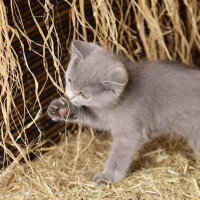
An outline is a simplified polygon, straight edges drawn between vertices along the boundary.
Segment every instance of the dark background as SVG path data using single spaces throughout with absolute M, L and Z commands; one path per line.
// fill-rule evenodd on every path
M 46 147 L 63 140 L 63 135 L 58 133 L 64 133 L 66 128 L 65 123 L 58 123 L 54 122 L 47 116 L 46 111 L 50 101 L 59 96 L 58 90 L 56 88 L 49 79 L 46 82 L 47 76 L 43 64 L 43 58 L 36 53 L 41 54 L 43 50 L 41 46 L 31 43 L 31 49 L 23 35 L 19 33 L 21 39 L 23 43 L 26 56 L 31 72 L 35 75 L 39 85 L 39 90 L 43 89 L 40 95 L 40 100 L 42 107 L 42 114 L 39 120 L 27 129 L 17 141 L 23 148 L 27 144 L 31 144 L 34 148 L 41 140 L 46 141 L 41 147 Z M 67 3 L 61 0 L 52 0 L 51 2 L 53 6 L 55 17 L 54 23 L 61 45 L 60 50 L 62 50 L 61 64 L 65 68 L 63 70 L 60 68 L 62 78 L 64 84 L 64 71 L 66 69 L 69 58 L 69 46 L 66 46 L 66 41 L 69 44 L 72 39 L 70 7 Z M 23 73 L 23 80 L 25 91 L 26 105 L 33 118 L 39 110 L 39 105 L 35 103 L 36 99 L 35 92 L 35 86 L 33 77 L 26 67 L 21 46 L 19 41 L 16 36 L 13 41 L 12 45 L 18 56 Z M 24 27 L 28 37 L 32 40 L 39 44 L 43 44 L 43 39 L 34 22 L 29 9 L 28 0 L 16 0 L 17 7 L 13 4 L 15 18 L 16 20 L 20 12 Z M 31 122 L 32 120 L 29 114 L 25 111 L 22 95 L 20 90 L 15 90 L 16 95 L 14 100 L 20 114 L 21 115 L 25 114 L 23 125 L 20 124 L 19 115 L 13 110 L 12 117 L 10 123 L 12 128 L 11 131 L 14 138 L 17 138 L 18 134 L 18 130 L 20 130 Z M 47 33 L 47 29 L 44 22 L 44 17 L 42 17 L 45 11 L 43 6 L 45 1 L 40 1 L 41 5 L 37 0 L 30 0 L 30 5 L 34 14 L 37 18 L 38 22 L 44 33 Z M 16 24 L 21 28 L 23 28 L 17 20 L 14 24 L 11 8 L 11 0 L 3 0 L 6 6 L 9 24 L 13 27 L 17 29 Z M 92 8 L 89 0 L 85 0 L 85 12 L 87 21 L 95 28 Z M 46 60 L 48 64 L 48 69 L 52 76 L 56 79 L 56 70 L 54 66 L 52 57 L 48 51 L 46 51 Z M 5 166 L 11 162 L 12 160 L 9 155 L 5 154 L 4 150 L 0 146 L 0 167 Z M 198 48 L 193 48 L 192 53 L 194 64 L 200 65 L 200 58 Z M 4 144 L 17 156 L 18 151 L 15 146 L 13 146 L 11 140 L 8 136 Z M 187 20 L 184 11 L 184 5 L 182 10 L 180 7 L 180 13 L 183 21 Z M 57 42 L 55 35 L 52 32 L 52 38 L 54 39 L 55 47 L 55 55 L 58 47 Z M 131 25 L 132 29 L 136 30 L 136 22 L 133 15 Z M 93 40 L 92 32 L 88 30 L 87 34 L 89 42 Z M 67 128 L 72 132 L 76 130 L 76 126 L 69 124 Z M 136 59 L 145 58 L 145 53 L 142 51 Z M 116 16 L 119 16 L 118 10 L 114 2 L 113 6 Z M 140 37 L 136 34 L 138 40 L 142 48 L 142 43 Z M 124 11 L 127 8 L 126 1 L 124 1 Z M 35 153 L 30 153 L 30 158 L 34 157 Z M 2 119 L 2 114 L 0 110 L 0 122 Z M 148 35 L 148 28 L 146 28 L 147 33 Z

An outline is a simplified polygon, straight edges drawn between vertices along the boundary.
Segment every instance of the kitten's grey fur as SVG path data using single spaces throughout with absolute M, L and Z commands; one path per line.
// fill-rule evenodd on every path
M 196 68 L 185 65 L 167 61 L 133 63 L 125 58 L 121 58 L 96 44 L 79 41 L 73 41 L 71 47 L 72 57 L 66 72 L 66 94 L 70 100 L 56 99 L 51 103 L 48 109 L 49 116 L 54 120 L 64 120 L 63 116 L 68 115 L 68 121 L 75 122 L 79 122 L 92 127 L 105 130 L 111 133 L 113 140 L 112 149 L 104 170 L 95 176 L 94 181 L 99 181 L 102 179 L 108 179 L 115 183 L 118 182 L 125 177 L 133 160 L 135 154 L 138 150 L 143 142 L 152 135 L 152 132 L 157 131 L 174 134 L 178 134 L 187 139 L 192 148 L 199 153 L 200 149 L 200 70 Z

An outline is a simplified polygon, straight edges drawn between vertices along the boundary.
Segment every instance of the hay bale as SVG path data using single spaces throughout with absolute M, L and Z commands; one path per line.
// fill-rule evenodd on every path
M 103 1 L 99 0 L 89 1 L 85 0 L 73 1 L 51 1 L 47 0 L 39 1 L 10 0 L 0 2 L 0 83 L 0 128 L 1 132 L 0 149 L 1 168 L 0 183 L 0 198 L 7 199 L 196 199 L 200 199 L 199 183 L 199 157 L 195 159 L 191 151 L 182 140 L 174 139 L 167 140 L 162 138 L 145 145 L 141 152 L 136 156 L 132 173 L 118 185 L 100 186 L 90 181 L 95 174 L 102 169 L 109 151 L 110 141 L 105 135 L 98 135 L 90 129 L 84 129 L 80 126 L 70 125 L 66 127 L 64 124 L 54 123 L 46 116 L 45 111 L 50 101 L 58 95 L 64 95 L 63 76 L 69 59 L 68 48 L 72 39 L 78 39 L 96 42 L 119 54 L 125 55 L 135 62 L 146 57 L 153 60 L 160 59 L 172 59 L 191 64 L 200 65 L 200 3 L 196 0 L 190 0 L 136 1 Z M 38 157 L 33 162 L 32 157 Z

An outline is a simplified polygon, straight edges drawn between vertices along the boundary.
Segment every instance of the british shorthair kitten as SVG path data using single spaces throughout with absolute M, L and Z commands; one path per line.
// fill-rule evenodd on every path
M 48 108 L 48 113 L 51 118 L 56 121 L 66 120 L 70 122 L 81 123 L 90 127 L 106 131 L 111 133 L 113 140 L 111 152 L 103 171 L 94 177 L 94 181 L 109 180 L 116 183 L 123 179 L 126 175 L 137 151 L 145 140 L 153 136 L 152 132 L 158 131 L 166 133 L 175 134 L 179 135 L 185 138 L 196 152 L 200 152 L 200 69 L 168 61 L 162 61 L 134 63 L 125 58 L 121 58 L 96 44 L 80 41 L 72 41 L 71 48 L 72 57 L 70 61 L 65 75 L 66 83 L 66 95 L 68 99 L 59 98 L 52 101 Z

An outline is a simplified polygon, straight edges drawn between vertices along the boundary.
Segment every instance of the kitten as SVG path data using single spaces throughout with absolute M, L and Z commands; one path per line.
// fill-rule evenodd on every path
M 200 149 L 200 70 L 186 65 L 167 61 L 133 63 L 125 58 L 121 58 L 96 44 L 80 41 L 73 41 L 71 47 L 72 57 L 66 72 L 66 94 L 69 99 L 56 99 L 52 101 L 48 108 L 48 113 L 52 120 L 58 121 L 67 119 L 70 122 L 79 122 L 92 127 L 110 132 L 113 138 L 113 142 L 111 152 L 106 164 L 105 169 L 94 177 L 94 181 L 109 180 L 116 183 L 123 179 L 126 175 L 133 160 L 135 154 L 146 139 L 153 136 L 152 132 L 157 131 L 179 135 L 187 139 L 192 148 L 199 153 Z

